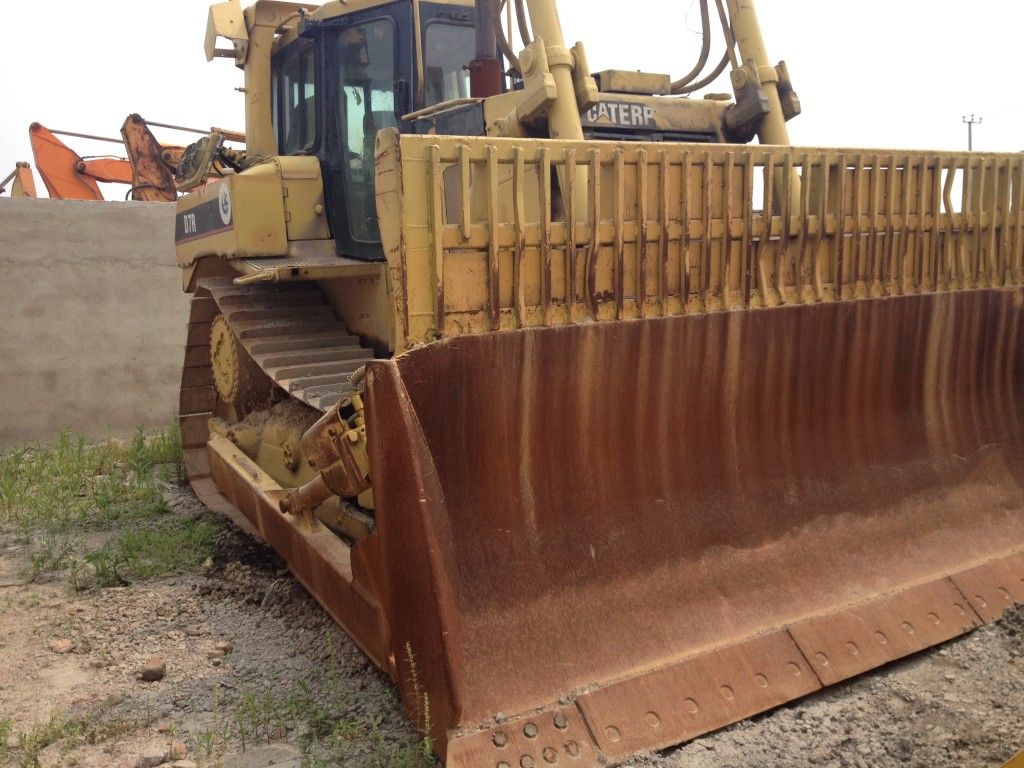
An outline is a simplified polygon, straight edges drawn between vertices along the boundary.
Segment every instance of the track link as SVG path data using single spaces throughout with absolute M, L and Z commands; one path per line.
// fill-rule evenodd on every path
M 196 493 L 209 508 L 228 515 L 243 528 L 252 529 L 234 505 L 219 492 L 212 478 L 206 447 L 209 436 L 208 421 L 216 415 L 218 398 L 212 375 L 209 344 L 212 320 L 222 314 L 246 351 L 275 384 L 300 401 L 324 413 L 350 390 L 350 376 L 374 357 L 372 351 L 360 346 L 359 340 L 338 320 L 320 290 L 311 283 L 294 283 L 254 286 L 236 286 L 230 277 L 201 280 L 192 299 L 179 405 L 180 422 L 187 474 Z
M 209 294 L 249 355 L 276 384 L 297 399 L 324 413 L 348 392 L 350 376 L 373 357 L 373 352 L 360 346 L 358 337 L 350 334 L 316 286 L 308 283 L 259 286 L 236 286 L 229 277 L 200 281 L 200 290 Z

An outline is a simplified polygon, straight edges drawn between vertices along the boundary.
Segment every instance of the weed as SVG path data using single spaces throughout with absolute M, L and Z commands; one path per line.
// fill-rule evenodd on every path
M 199 517 L 169 516 L 142 527 L 125 529 L 102 548 L 85 556 L 86 560 L 95 568 L 98 586 L 116 586 L 181 572 L 201 564 L 212 551 L 213 539 L 219 529 L 217 525 Z
M 177 426 L 172 426 L 149 437 L 139 429 L 130 441 L 107 440 L 90 446 L 84 438 L 65 431 L 50 445 L 34 445 L 0 453 L 0 531 L 29 534 L 41 529 L 50 532 L 65 531 L 69 528 L 103 529 L 111 522 L 148 516 L 160 498 L 159 489 L 152 471 L 157 465 L 179 464 L 181 460 L 180 437 Z M 149 509 L 138 510 L 140 500 L 149 503 Z
M 0 719 L 0 761 L 5 761 L 10 755 L 10 750 L 9 743 L 13 734 L 13 721 L 9 718 Z
M 19 505 L 23 489 L 19 481 L 21 468 L 24 462 L 28 449 L 23 448 L 12 452 L 0 460 L 0 514 L 5 518 L 12 518 L 15 508 Z
M 28 555 L 27 575 L 30 580 L 35 581 L 42 573 L 61 570 L 67 565 L 74 552 L 74 543 L 68 538 L 57 533 L 45 532 L 37 540 L 32 542 Z
M 418 711 L 414 713 L 421 735 L 419 746 L 419 751 L 424 766 L 433 765 L 433 740 L 431 734 L 432 727 L 429 694 L 421 686 L 414 652 L 411 643 L 407 642 L 405 648 L 411 683 Z
M 196 748 L 197 753 L 209 758 L 224 750 L 233 734 L 232 721 L 224 717 L 223 704 L 223 696 L 220 689 L 214 689 L 213 716 L 212 726 L 196 733 L 192 737 L 192 741 Z
M 0 453 L 0 535 L 6 534 L 29 543 L 26 571 L 32 581 L 52 572 L 66 571 L 73 590 L 121 585 L 178 572 L 201 563 L 208 555 L 216 526 L 198 517 L 171 516 L 163 498 L 161 484 L 181 480 L 181 439 L 177 424 L 151 435 L 139 428 L 128 441 L 108 440 L 93 445 L 65 430 L 51 445 L 35 445 Z M 121 531 L 101 547 L 84 548 L 83 539 L 86 534 L 116 531 Z
M 69 720 L 63 712 L 54 712 L 47 721 L 35 723 L 28 731 L 18 733 L 16 750 L 19 756 L 19 768 L 39 768 L 39 755 L 45 748 L 62 740 L 76 737 L 80 735 L 82 727 L 82 722 Z
M 105 711 L 102 706 L 72 719 L 64 712 L 55 712 L 46 720 L 35 723 L 29 730 L 17 733 L 13 752 L 17 756 L 19 768 L 40 768 L 40 753 L 49 746 L 60 743 L 63 749 L 68 750 L 82 744 L 97 744 L 121 739 L 150 726 L 156 720 L 149 708 L 138 717 L 109 719 L 104 717 Z M 11 720 L 0 721 L 0 758 L 11 758 L 11 751 L 7 744 L 13 732 Z
M 287 738 L 301 747 L 301 768 L 333 768 L 337 766 L 359 766 L 363 768 L 432 768 L 436 765 L 429 736 L 419 740 L 399 739 L 381 730 L 382 720 L 366 710 L 358 694 L 343 683 L 337 658 L 333 654 L 325 672 L 325 685 L 316 688 L 341 692 L 328 697 L 320 696 L 304 681 L 295 682 L 287 692 L 243 692 L 233 703 L 230 732 L 224 742 L 225 748 L 231 742 L 244 750 L 258 742 Z M 204 734 L 202 748 L 210 755 L 212 737 Z M 423 713 L 429 725 L 429 704 L 423 696 Z
M 94 585 L 100 588 L 119 586 L 125 586 L 129 583 L 119 572 L 120 559 L 117 553 L 114 553 L 105 548 L 84 555 L 84 562 L 93 568 L 94 579 L 91 585 L 87 578 L 81 582 L 85 587 Z M 76 584 L 79 580 L 73 576 L 71 580 L 73 588 L 78 588 Z M 72 573 L 77 573 L 84 569 L 75 568 Z
M 215 743 L 215 738 L 213 728 L 208 728 L 196 733 L 193 737 L 194 744 L 197 747 L 196 752 L 207 758 L 212 756 Z

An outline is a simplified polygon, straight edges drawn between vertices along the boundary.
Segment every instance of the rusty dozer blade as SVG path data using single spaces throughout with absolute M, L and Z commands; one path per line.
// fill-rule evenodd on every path
M 380 558 L 376 579 L 397 677 L 413 714 L 429 701 L 432 724 L 450 766 L 593 765 L 690 739 L 963 633 L 1024 600 L 1024 361 L 1021 354 L 1022 173 L 1019 157 L 920 155 L 883 158 L 778 148 L 624 146 L 381 136 L 378 155 L 378 209 L 397 296 L 398 334 L 408 352 L 368 366 L 366 415 L 377 519 L 377 534 L 356 546 Z M 566 221 L 551 221 L 551 182 L 561 172 L 562 185 L 587 184 L 586 216 L 569 199 Z M 465 290 L 465 276 L 486 277 L 486 290 Z M 764 207 L 753 191 L 754 175 L 765 178 Z M 963 183 L 964 207 L 954 211 L 951 193 Z
M 572 739 L 583 753 L 615 758 L 680 742 L 958 635 L 1024 598 L 1021 400 L 1024 366 L 1018 349 L 1023 293 L 1013 290 L 923 296 L 517 332 L 451 340 L 372 367 L 369 384 L 369 430 L 375 475 L 380 543 L 391 563 L 391 629 L 399 645 L 413 648 L 436 709 L 460 732 L 491 723 L 483 735 L 453 739 L 449 765 L 519 765 L 521 756 L 562 755 Z M 498 714 L 528 713 L 525 720 L 495 725 Z M 571 740 L 556 725 L 582 722 Z M 541 734 L 522 735 L 530 722 Z

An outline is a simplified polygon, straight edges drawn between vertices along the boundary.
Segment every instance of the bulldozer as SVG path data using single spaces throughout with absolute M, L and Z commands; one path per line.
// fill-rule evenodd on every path
M 769 58 L 752 0 L 699 0 L 704 40 L 696 65 L 683 78 L 625 70 L 590 71 L 583 44 L 567 45 L 554 0 L 345 0 L 323 3 L 228 0 L 209 9 L 205 54 L 229 59 L 245 72 L 246 151 L 225 164 L 223 136 L 214 131 L 187 149 L 179 169 L 175 240 L 185 290 L 193 295 L 179 402 L 187 474 L 200 500 L 266 538 L 325 609 L 400 689 L 406 709 L 447 765 L 462 768 L 605 765 L 697 737 L 970 631 L 1024 600 L 1024 354 L 1024 155 L 791 146 L 787 125 L 802 109 L 787 66 Z M 694 96 L 727 72 L 734 94 Z

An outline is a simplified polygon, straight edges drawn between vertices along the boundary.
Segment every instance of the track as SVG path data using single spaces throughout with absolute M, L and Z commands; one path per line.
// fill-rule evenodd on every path
M 316 287 L 306 283 L 259 286 L 236 286 L 229 277 L 201 280 L 191 306 L 179 407 L 182 433 L 190 479 L 194 484 L 210 476 L 201 456 L 209 436 L 207 421 L 218 413 L 217 391 L 213 384 L 209 348 L 211 323 L 218 314 L 223 314 L 242 345 L 259 367 L 286 393 L 322 412 L 334 405 L 349 389 L 349 376 L 373 357 L 333 314 L 333 310 Z
M 218 414 L 218 396 L 213 381 L 210 358 L 211 323 L 218 314 L 223 314 L 243 346 L 253 359 L 279 387 L 297 399 L 321 411 L 336 403 L 348 386 L 348 377 L 374 355 L 360 346 L 357 337 L 350 335 L 316 287 L 305 283 L 258 286 L 236 286 L 230 278 L 214 278 L 201 281 L 192 300 L 179 406 L 180 422 L 189 479 L 201 500 L 213 509 L 237 516 L 237 510 L 229 511 L 224 505 L 225 500 L 213 484 L 205 448 L 209 437 L 208 420 Z
M 334 315 L 331 307 L 317 288 L 307 282 L 257 286 L 236 286 L 229 277 L 201 280 L 191 304 L 179 406 L 181 434 L 188 477 L 197 496 L 211 510 L 226 515 L 249 533 L 265 534 L 259 518 L 268 511 L 249 496 L 234 494 L 235 500 L 228 499 L 220 489 L 232 486 L 230 482 L 218 484 L 213 478 L 210 419 L 226 416 L 226 408 L 219 400 L 211 368 L 210 339 L 212 321 L 222 314 L 245 350 L 281 390 L 321 412 L 328 410 L 350 389 L 350 375 L 374 357 L 372 351 L 360 346 L 358 341 Z M 273 515 L 282 517 L 274 504 Z M 250 473 L 260 471 L 253 465 Z
M 272 543 L 297 578 L 378 666 L 392 672 L 383 643 L 381 608 L 353 578 L 351 547 L 328 528 L 315 522 L 312 527 L 279 511 L 281 487 L 227 438 L 210 432 L 210 422 L 230 410 L 219 402 L 211 368 L 210 345 L 211 324 L 222 313 L 245 349 L 283 391 L 321 411 L 332 406 L 348 386 L 349 375 L 373 357 L 335 316 L 319 290 L 314 285 L 298 283 L 262 286 L 235 286 L 229 277 L 200 281 L 191 305 L 179 408 L 183 451 L 187 474 L 195 494 L 212 511 L 223 514 L 245 531 Z

